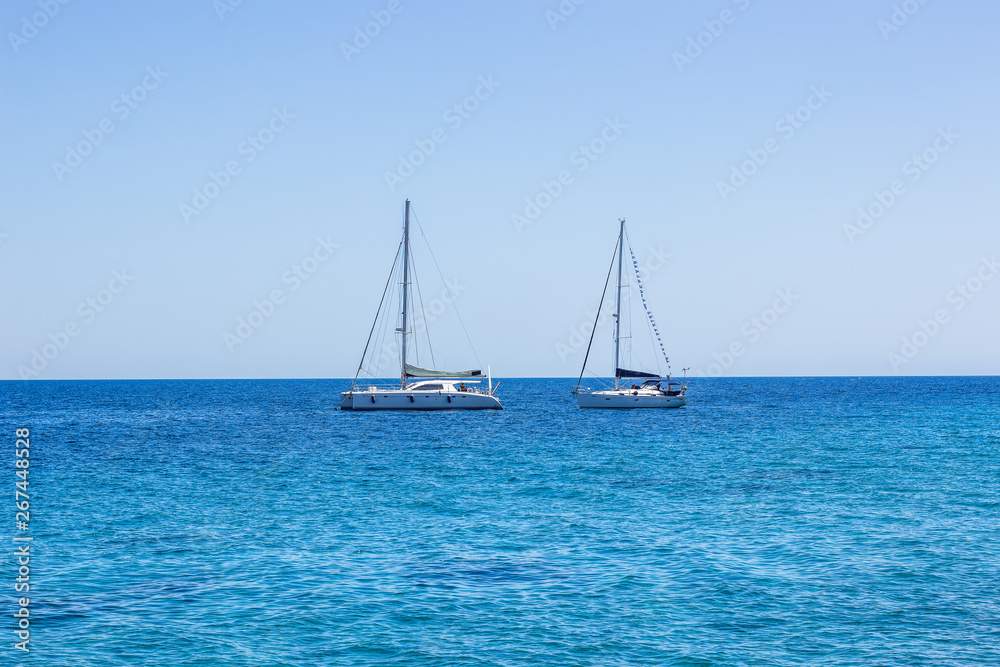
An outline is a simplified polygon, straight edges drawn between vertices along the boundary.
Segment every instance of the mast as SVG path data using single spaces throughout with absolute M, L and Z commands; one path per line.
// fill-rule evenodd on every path
M 624 230 L 625 220 L 620 218 L 619 255 L 617 286 L 615 320 L 615 351 L 614 358 L 615 388 L 617 390 L 619 386 L 619 379 L 618 375 L 619 363 L 620 331 L 621 307 L 621 280 L 622 274 Z
M 403 278 L 402 301 L 402 320 L 401 333 L 402 337 L 401 354 L 401 387 L 405 389 L 406 383 L 406 350 L 408 295 L 409 241 L 409 220 L 410 202 L 407 198 L 405 202 L 404 229 L 403 238 Z

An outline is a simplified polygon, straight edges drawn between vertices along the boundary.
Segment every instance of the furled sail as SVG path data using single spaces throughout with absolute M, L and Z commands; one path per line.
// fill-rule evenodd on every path
M 620 368 L 616 369 L 616 377 L 620 379 L 623 378 L 660 378 L 661 376 L 657 374 L 651 373 Z
M 406 363 L 405 368 L 406 376 L 410 378 L 452 378 L 475 377 L 479 377 L 483 374 L 481 370 L 475 370 L 457 371 L 453 372 L 432 370 L 419 367 Z

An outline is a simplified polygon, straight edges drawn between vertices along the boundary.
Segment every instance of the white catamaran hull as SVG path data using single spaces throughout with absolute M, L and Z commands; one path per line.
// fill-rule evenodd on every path
M 654 393 L 634 390 L 610 390 L 586 393 L 580 392 L 576 394 L 580 408 L 678 408 L 684 406 L 688 400 L 685 395 L 668 396 L 658 392 Z
M 441 391 L 426 392 L 405 390 L 356 391 L 342 393 L 341 410 L 367 411 L 386 410 L 414 410 L 421 411 L 444 410 L 470 410 L 503 409 L 499 400 L 493 396 L 479 392 Z
M 409 312 L 412 295 L 410 272 L 412 264 L 410 257 L 410 200 L 405 201 L 403 237 L 391 270 L 359 367 L 349 390 L 341 393 L 340 409 L 347 411 L 373 411 L 496 410 L 504 408 L 494 394 L 501 384 L 494 386 L 487 366 L 487 391 L 475 387 L 482 382 L 482 369 L 450 372 L 419 367 L 407 361 L 408 339 L 416 334 L 417 326 Z M 400 293 L 401 311 L 395 332 L 399 334 L 400 374 L 398 388 L 370 384 L 358 385 L 358 379 L 364 370 L 371 380 L 377 378 L 378 368 L 372 368 L 374 356 L 368 357 L 370 345 L 380 319 L 390 285 L 401 268 L 401 283 L 397 283 Z M 366 372 L 364 362 L 367 357 L 371 365 Z M 429 335 L 426 348 L 430 348 Z

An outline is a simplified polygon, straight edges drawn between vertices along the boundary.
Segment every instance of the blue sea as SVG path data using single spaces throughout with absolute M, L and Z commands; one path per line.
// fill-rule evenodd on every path
M 30 654 L 15 650 L 14 547 L 8 546 L 2 572 L 2 664 L 59 666 L 168 665 L 1000 665 L 1000 378 L 781 378 L 690 380 L 689 405 L 680 410 L 580 411 L 571 397 L 572 379 L 513 379 L 503 382 L 504 411 L 473 413 L 351 413 L 334 410 L 345 381 L 56 381 L 0 384 L 5 456 L 8 535 L 32 535 Z M 18 427 L 31 428 L 30 530 L 14 529 L 14 432 Z

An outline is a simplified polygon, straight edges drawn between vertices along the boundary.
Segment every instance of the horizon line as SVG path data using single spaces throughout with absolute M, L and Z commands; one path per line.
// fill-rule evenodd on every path
M 352 381 L 351 377 L 256 377 L 252 378 L 226 377 L 159 378 L 144 377 L 135 378 L 42 378 L 20 379 L 0 379 L 0 382 L 19 383 L 50 382 L 99 382 L 142 381 L 157 382 L 180 381 L 305 381 Z M 930 378 L 989 378 L 1000 377 L 996 374 L 968 375 L 879 375 L 850 374 L 846 375 L 765 375 L 743 376 L 688 376 L 686 380 L 725 380 L 748 379 L 809 379 L 832 378 L 856 379 L 861 378 L 925 379 Z M 577 381 L 576 376 L 496 376 L 503 380 L 562 380 Z M 382 383 L 399 381 L 388 379 L 375 379 L 368 382 Z M 587 379 L 613 379 L 599 377 Z M 675 378 L 684 376 L 670 376 Z

